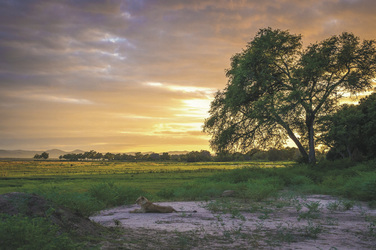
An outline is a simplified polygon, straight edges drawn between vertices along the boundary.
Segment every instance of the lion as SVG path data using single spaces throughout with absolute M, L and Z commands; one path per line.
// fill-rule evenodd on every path
M 143 196 L 141 196 L 136 200 L 136 204 L 140 205 L 141 207 L 141 209 L 136 209 L 132 211 L 129 212 L 131 213 L 168 213 L 177 212 L 175 209 L 170 206 L 162 206 L 154 204 L 148 200 L 148 199 Z

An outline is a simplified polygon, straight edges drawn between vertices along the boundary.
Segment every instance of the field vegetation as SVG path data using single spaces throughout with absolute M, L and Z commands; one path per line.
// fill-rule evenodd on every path
M 75 209 L 87 215 L 105 207 L 133 203 L 137 195 L 143 194 L 158 200 L 200 200 L 218 197 L 225 190 L 235 190 L 239 197 L 252 200 L 263 200 L 287 188 L 296 192 L 330 194 L 374 203 L 376 199 L 376 161 L 357 163 L 346 159 L 333 162 L 324 160 L 315 166 L 290 162 L 206 162 L 188 163 L 166 162 L 67 162 L 55 161 L 0 161 L 0 193 L 16 192 L 37 193 L 66 205 L 69 199 L 77 199 Z M 78 204 L 82 203 L 86 204 L 89 200 L 96 205 L 91 208 L 80 208 Z
M 205 163 L 143 163 L 105 162 L 13 161 L 0 161 L 1 179 L 0 193 L 4 193 L 16 191 L 39 194 L 50 200 L 70 208 L 86 216 L 90 215 L 104 208 L 133 203 L 140 194 L 150 197 L 154 200 L 206 200 L 219 197 L 224 190 L 230 189 L 235 191 L 237 197 L 249 201 L 261 201 L 278 195 L 279 191 L 286 189 L 301 193 L 312 193 L 331 194 L 352 199 L 367 201 L 372 205 L 376 205 L 376 170 L 374 161 L 356 164 L 347 160 L 333 162 L 323 161 L 314 168 L 308 165 L 289 162 L 235 162 L 217 163 L 213 162 Z
M 371 161 L 360 163 L 355 163 L 349 160 L 342 160 L 331 162 L 325 160 L 314 166 L 289 162 L 206 162 L 188 163 L 166 162 L 112 162 L 102 161 L 80 162 L 48 161 L 0 161 L 0 193 L 19 192 L 34 193 L 40 195 L 57 204 L 62 205 L 81 215 L 89 216 L 105 208 L 134 203 L 138 196 L 143 195 L 154 201 L 211 200 L 220 197 L 224 190 L 235 190 L 235 198 L 247 203 L 260 202 L 276 198 L 287 190 L 299 194 L 329 194 L 353 200 L 367 201 L 371 206 L 376 206 L 376 161 Z M 34 232 L 43 232 L 47 226 L 43 221 L 36 221 L 22 217 L 3 217 L 1 226 L 16 225 L 13 220 L 18 220 L 18 224 L 27 224 L 17 228 L 21 230 L 31 224 L 40 228 Z M 15 230 L 12 234 L 26 233 Z

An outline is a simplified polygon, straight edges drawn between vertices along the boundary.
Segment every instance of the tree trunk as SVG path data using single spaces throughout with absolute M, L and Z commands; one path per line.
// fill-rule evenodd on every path
M 314 136 L 313 119 L 309 119 L 307 122 L 308 133 L 309 139 L 309 155 L 308 162 L 311 164 L 315 164 L 316 162 L 315 149 Z
M 286 130 L 288 134 L 288 135 L 296 145 L 298 148 L 305 162 L 308 162 L 309 157 L 308 156 L 307 152 L 298 139 L 292 131 L 285 123 L 281 123 L 281 124 Z
M 306 150 L 302 145 L 298 139 L 295 135 L 291 130 L 289 130 L 287 131 L 290 138 L 291 139 L 292 139 L 294 143 L 295 143 L 299 150 L 305 162 L 307 162 L 309 159 L 309 157 Z
M 278 116 L 276 116 L 277 122 L 287 131 L 288 135 L 296 145 L 298 148 L 304 160 L 304 162 L 309 162 L 309 157 L 306 150 L 300 142 L 298 138 L 295 135 L 288 125 Z

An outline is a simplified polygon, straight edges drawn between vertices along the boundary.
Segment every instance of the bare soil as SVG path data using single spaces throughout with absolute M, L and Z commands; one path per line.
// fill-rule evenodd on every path
M 376 210 L 370 208 L 364 203 L 358 203 L 342 200 L 331 196 L 321 195 L 313 195 L 305 197 L 288 196 L 265 202 L 253 202 L 230 198 L 224 198 L 219 200 L 204 202 L 165 202 L 156 204 L 174 207 L 181 212 L 164 214 L 152 213 L 128 213 L 138 207 L 137 205 L 123 206 L 102 211 L 89 219 L 107 227 L 116 227 L 121 229 L 124 234 L 115 241 L 103 243 L 102 249 L 144 249 L 148 247 L 155 249 L 309 249 L 376 249 Z

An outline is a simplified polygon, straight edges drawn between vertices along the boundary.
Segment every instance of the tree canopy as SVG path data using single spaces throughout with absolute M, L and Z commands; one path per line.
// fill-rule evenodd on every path
M 284 144 L 289 137 L 294 142 L 305 160 L 312 163 L 316 162 L 315 147 L 317 119 L 332 113 L 336 110 L 338 102 L 344 92 L 356 93 L 371 88 L 373 79 L 376 75 L 376 49 L 374 40 L 365 40 L 361 42 L 359 38 L 350 33 L 344 33 L 310 45 L 304 48 L 302 42 L 302 36 L 277 29 L 268 28 L 260 30 L 243 51 L 234 55 L 231 59 L 231 67 L 227 71 L 228 83 L 224 90 L 218 91 L 211 105 L 210 116 L 205 122 L 204 131 L 212 135 L 211 146 L 216 152 L 237 151 L 247 151 L 253 148 L 265 149 L 278 147 Z
M 39 155 L 40 154 L 35 154 L 34 157 L 34 159 L 38 159 L 36 160 L 41 159 L 45 159 L 45 160 L 49 158 L 49 153 L 45 152 L 43 152 L 43 153 Z

